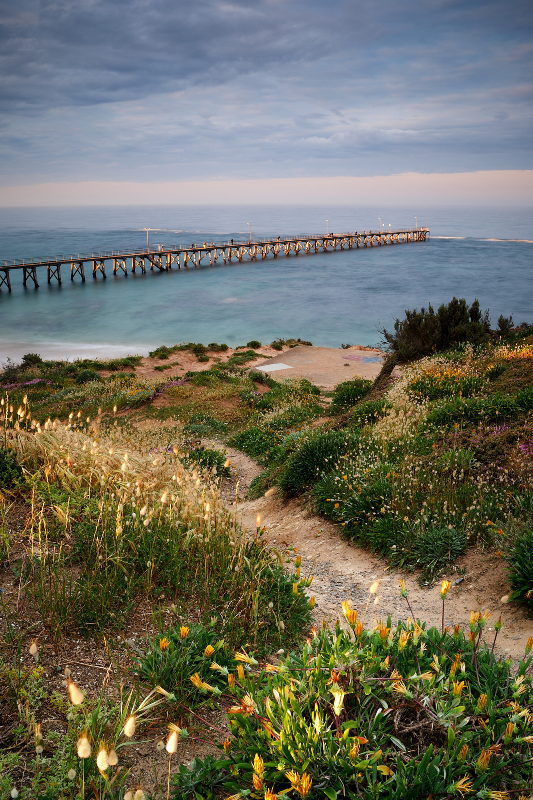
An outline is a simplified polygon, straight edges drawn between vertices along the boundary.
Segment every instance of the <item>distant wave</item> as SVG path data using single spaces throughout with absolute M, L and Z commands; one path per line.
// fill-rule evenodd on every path
M 461 240 L 470 239 L 473 241 L 502 242 L 504 243 L 508 242 L 513 243 L 515 242 L 520 243 L 533 243 L 533 240 L 525 239 L 509 239 L 497 238 L 493 237 L 489 238 L 483 237 L 479 238 L 475 237 L 459 236 L 441 236 L 431 235 L 431 239 Z

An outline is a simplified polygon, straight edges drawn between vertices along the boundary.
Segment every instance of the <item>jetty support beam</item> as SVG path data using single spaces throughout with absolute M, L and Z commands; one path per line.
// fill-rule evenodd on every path
M 106 279 L 105 266 L 104 259 L 93 259 L 92 264 L 92 275 L 95 280 L 99 271 L 101 272 L 104 279 Z
M 2 286 L 6 286 L 9 292 L 11 292 L 11 287 L 9 269 L 0 270 L 0 292 L 2 287 Z
M 61 279 L 60 264 L 58 263 L 56 264 L 49 264 L 47 268 L 47 273 L 48 283 L 49 285 L 54 277 L 61 285 Z
M 28 278 L 29 279 L 33 280 L 36 289 L 39 285 L 37 279 L 35 266 L 23 266 L 23 285 L 26 286 Z
M 71 264 L 71 281 L 73 280 L 75 275 L 78 274 L 81 276 L 82 282 L 85 282 L 84 263 L 83 261 L 74 262 L 74 260 Z

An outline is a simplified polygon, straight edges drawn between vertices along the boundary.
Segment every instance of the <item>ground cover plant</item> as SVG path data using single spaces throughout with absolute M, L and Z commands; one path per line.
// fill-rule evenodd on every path
M 342 602 L 348 630 L 315 630 L 302 648 L 262 668 L 244 652 L 234 655 L 248 667 L 220 693 L 212 690 L 218 704 L 229 717 L 232 736 L 224 742 L 218 763 L 195 764 L 173 776 L 174 797 L 203 796 L 213 788 L 212 774 L 235 797 L 272 797 L 398 799 L 479 797 L 488 800 L 507 800 L 530 787 L 533 732 L 531 671 L 533 639 L 527 642 L 525 658 L 514 671 L 512 661 L 495 658 L 494 647 L 501 625 L 497 621 L 493 641 L 487 645 L 481 637 L 491 612 L 472 612 L 469 631 L 429 628 L 411 618 L 394 626 L 390 618 L 365 629 L 365 614 Z M 441 591 L 443 609 L 450 582 L 444 580 Z M 412 615 L 405 585 L 399 587 Z M 369 601 L 378 587 L 370 586 Z

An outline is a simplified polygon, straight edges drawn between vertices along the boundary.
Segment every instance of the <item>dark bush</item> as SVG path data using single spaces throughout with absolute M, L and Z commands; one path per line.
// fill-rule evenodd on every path
M 427 423 L 446 426 L 456 423 L 461 424 L 465 422 L 489 422 L 514 420 L 522 407 L 510 396 L 495 393 L 485 399 L 472 398 L 463 400 L 461 397 L 436 407 L 427 415 Z M 533 398 L 533 391 L 530 395 L 528 390 L 524 390 L 522 401 L 525 407 Z
M 508 336 L 511 332 L 512 327 L 513 329 L 513 321 L 512 314 L 508 319 L 502 315 L 498 318 L 498 327 L 499 331 L 502 336 Z
M 247 343 L 247 347 L 253 349 L 261 347 L 261 342 L 257 340 L 252 340 Z
M 22 470 L 18 463 L 14 454 L 8 450 L 0 447 L 0 487 L 5 488 L 10 488 L 15 485 L 18 480 L 22 477 Z
M 343 430 L 316 434 L 309 437 L 289 459 L 280 478 L 279 485 L 286 494 L 296 494 L 302 491 L 309 485 L 323 475 L 334 470 L 337 466 L 338 460 L 355 446 L 359 439 L 359 434 Z
M 80 384 L 86 383 L 90 381 L 101 380 L 100 376 L 95 370 L 85 369 L 78 372 L 75 376 L 75 383 Z
M 212 351 L 219 352 L 224 352 L 228 350 L 229 349 L 227 344 L 223 343 L 219 344 L 215 342 L 213 343 L 208 344 L 208 349 Z
M 22 357 L 22 364 L 23 368 L 29 368 L 39 366 L 43 363 L 43 360 L 39 354 L 32 353 L 28 353 Z
M 391 352 L 396 355 L 398 361 L 405 362 L 421 358 L 437 351 L 445 350 L 461 342 L 483 343 L 490 337 L 490 322 L 488 309 L 483 316 L 477 299 L 469 309 L 466 300 L 454 298 L 449 304 L 441 304 L 436 313 L 430 303 L 427 309 L 409 311 L 406 308 L 404 320 L 395 319 L 394 334 L 383 328 L 381 332 Z
M 533 527 L 519 535 L 510 547 L 507 556 L 509 575 L 509 581 L 513 590 L 512 599 L 519 600 L 527 605 L 533 611 Z
M 148 353 L 150 358 L 168 359 L 169 355 L 172 351 L 172 349 L 164 345 L 163 345 Z
M 358 403 L 363 397 L 367 395 L 372 387 L 372 381 L 367 380 L 360 378 L 342 382 L 335 389 L 334 396 L 330 407 L 331 413 L 338 413 Z
M 219 451 L 210 449 L 204 449 L 200 450 L 193 450 L 188 453 L 187 458 L 183 460 L 198 466 L 204 470 L 214 470 L 217 477 L 225 476 L 229 478 L 230 474 L 229 467 L 224 466 L 226 460 L 224 454 Z

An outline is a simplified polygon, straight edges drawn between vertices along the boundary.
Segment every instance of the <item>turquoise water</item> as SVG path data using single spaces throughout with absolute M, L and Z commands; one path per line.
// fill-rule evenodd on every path
M 489 308 L 494 325 L 500 314 L 513 315 L 515 322 L 533 321 L 533 229 L 531 208 L 411 208 L 270 206 L 259 207 L 155 206 L 130 207 L 2 209 L 0 225 L 0 261 L 142 247 L 146 240 L 145 227 L 151 227 L 150 243 L 189 245 L 193 242 L 248 238 L 248 221 L 257 237 L 323 232 L 378 229 L 378 215 L 386 227 L 414 227 L 415 222 L 432 230 L 429 242 L 239 263 L 162 273 L 152 273 L 94 279 L 47 285 L 45 270 L 40 271 L 40 289 L 22 287 L 22 276 L 12 273 L 13 292 L 0 291 L 0 362 L 29 351 L 73 357 L 92 351 L 110 354 L 133 352 L 144 353 L 158 345 L 185 341 L 224 342 L 235 347 L 254 338 L 268 343 L 275 338 L 301 337 L 321 346 L 340 347 L 341 343 L 378 344 L 380 324 L 390 328 L 405 309 L 449 301 L 453 295 L 479 300 L 483 309 Z

